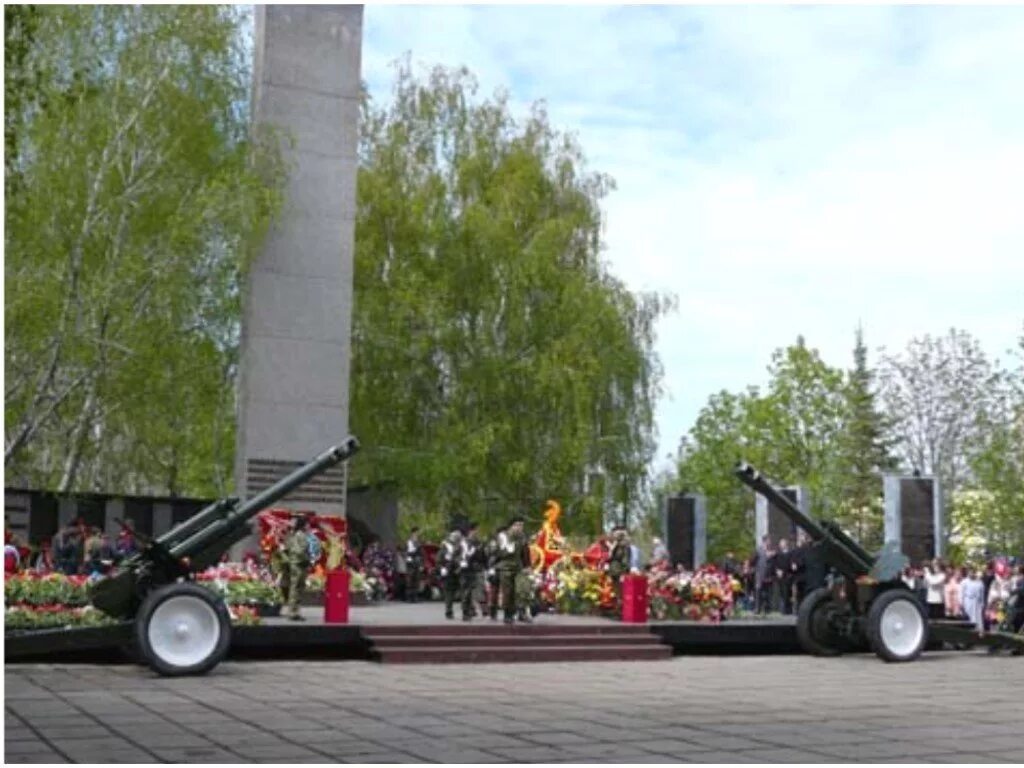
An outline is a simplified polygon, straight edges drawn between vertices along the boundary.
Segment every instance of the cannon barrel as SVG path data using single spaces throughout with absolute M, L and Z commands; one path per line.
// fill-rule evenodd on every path
M 261 511 L 324 470 L 352 456 L 359 448 L 358 440 L 350 436 L 344 442 L 329 449 L 239 506 L 236 498 L 223 499 L 210 505 L 157 539 L 150 541 L 140 552 L 123 562 L 116 573 L 100 580 L 90 587 L 90 598 L 94 606 L 114 617 L 133 617 L 145 596 L 155 589 L 215 563 L 230 546 L 247 535 L 246 522 Z
M 201 510 L 192 517 L 184 521 L 153 541 L 168 548 L 188 535 L 214 520 L 223 518 L 226 512 L 234 507 L 239 501 L 238 497 L 228 497 L 217 500 Z
M 200 527 L 190 536 L 173 544 L 169 550 L 173 557 L 187 557 L 208 548 L 210 544 L 226 536 L 230 536 L 252 517 L 326 469 L 354 455 L 360 446 L 355 437 L 349 437 L 342 443 L 326 450 L 310 462 L 301 466 L 265 490 L 235 508 L 231 508 L 227 515 L 208 523 L 205 527 Z
M 758 471 L 748 463 L 741 463 L 736 467 L 735 474 L 743 483 L 762 495 L 814 540 L 825 548 L 828 558 L 842 574 L 855 578 L 869 574 L 874 566 L 874 559 L 836 526 L 829 522 L 818 522 L 801 512 L 785 495 L 780 492 Z

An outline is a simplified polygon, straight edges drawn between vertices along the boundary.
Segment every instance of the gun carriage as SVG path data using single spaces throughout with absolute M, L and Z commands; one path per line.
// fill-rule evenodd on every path
M 913 661 L 922 653 L 930 637 L 963 646 L 978 644 L 1008 648 L 1019 654 L 1024 647 L 1024 638 L 1006 633 L 989 633 L 981 637 L 971 626 L 955 621 L 929 621 L 920 602 L 899 577 L 909 561 L 895 542 L 888 542 L 877 556 L 872 556 L 832 521 L 817 521 L 805 515 L 752 466 L 742 463 L 735 469 L 738 479 L 761 495 L 809 535 L 824 562 L 843 576 L 832 585 L 812 590 L 802 601 L 797 612 L 797 635 L 802 648 L 815 655 L 831 656 L 868 647 L 884 660 L 891 662 Z
M 230 646 L 231 626 L 227 607 L 222 599 L 209 590 L 194 583 L 194 574 L 216 563 L 229 548 L 249 534 L 248 520 L 320 473 L 355 454 L 358 449 L 358 441 L 350 436 L 343 442 L 326 450 L 270 487 L 241 504 L 236 496 L 218 500 L 158 538 L 146 541 L 140 552 L 123 562 L 116 573 L 97 582 L 91 589 L 91 604 L 113 617 L 133 621 L 135 644 L 141 656 L 158 673 L 168 676 L 205 673 L 217 665 L 225 656 Z

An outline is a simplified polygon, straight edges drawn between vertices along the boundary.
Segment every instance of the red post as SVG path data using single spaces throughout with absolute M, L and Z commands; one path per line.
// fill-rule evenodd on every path
M 324 623 L 336 623 L 347 624 L 349 611 L 349 574 L 346 566 L 332 571 L 327 572 L 324 597 Z
M 633 574 L 622 576 L 622 622 L 627 623 L 647 623 L 648 605 L 647 593 L 648 583 L 645 576 Z

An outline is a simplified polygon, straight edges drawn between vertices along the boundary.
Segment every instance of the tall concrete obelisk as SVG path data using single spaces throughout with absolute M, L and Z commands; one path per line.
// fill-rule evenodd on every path
M 249 497 L 347 434 L 356 175 L 357 123 L 359 106 L 362 6 L 316 6 L 256 5 L 253 112 L 254 128 L 271 124 L 292 141 L 284 150 L 289 169 L 284 205 L 248 275 L 244 286 L 235 477 L 238 494 Z M 338 466 L 289 495 L 279 506 L 331 514 L 345 514 L 345 469 Z

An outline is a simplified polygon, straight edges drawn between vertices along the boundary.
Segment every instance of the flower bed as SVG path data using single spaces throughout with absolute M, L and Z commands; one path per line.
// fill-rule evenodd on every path
M 112 619 L 89 605 L 87 589 L 88 578 L 84 576 L 68 576 L 58 573 L 40 575 L 30 572 L 7 575 L 4 584 L 6 610 L 4 618 L 4 630 L 24 630 L 87 626 L 100 626 L 112 623 Z
M 734 608 L 734 596 L 740 588 L 739 584 L 713 566 L 707 566 L 692 574 L 663 571 L 647 572 L 649 618 L 655 620 L 689 620 L 718 623 L 732 615 Z M 566 559 L 545 573 L 534 573 L 535 593 L 541 608 L 564 614 L 577 615 L 613 615 L 616 610 L 615 594 L 611 580 L 605 571 L 590 566 L 583 562 Z
M 88 576 L 69 576 L 59 573 L 40 575 L 30 572 L 23 572 L 6 576 L 4 584 L 5 602 L 8 607 L 17 605 L 32 606 L 44 606 L 61 605 L 69 608 L 86 606 L 90 603 L 87 590 Z
M 4 623 L 5 630 L 31 630 L 70 627 L 80 627 L 101 626 L 114 623 L 112 619 L 102 612 L 90 606 L 71 608 L 59 605 L 39 606 L 16 605 L 8 607 L 5 612 Z
M 648 577 L 649 617 L 659 620 L 677 620 L 684 619 L 717 623 L 732 614 L 734 585 L 728 576 L 712 566 L 706 566 L 693 573 L 653 572 Z
M 596 615 L 614 610 L 615 604 L 614 592 L 610 578 L 604 571 L 570 565 L 554 569 L 543 576 L 540 588 L 540 596 L 542 604 L 547 604 L 560 613 L 576 615 Z
M 196 582 L 221 596 L 229 608 L 233 623 L 244 625 L 258 624 L 261 615 L 274 615 L 279 613 L 284 597 L 268 572 L 252 564 L 241 565 L 234 563 L 225 563 L 195 575 Z

